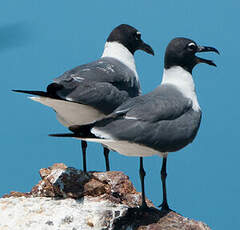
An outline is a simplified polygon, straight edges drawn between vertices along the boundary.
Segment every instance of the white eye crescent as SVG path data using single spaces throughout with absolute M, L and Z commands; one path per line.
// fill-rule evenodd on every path
M 188 44 L 188 48 L 190 48 L 192 50 L 196 49 L 196 44 L 192 42 Z
M 136 39 L 139 40 L 141 39 L 141 32 L 137 31 L 136 34 Z

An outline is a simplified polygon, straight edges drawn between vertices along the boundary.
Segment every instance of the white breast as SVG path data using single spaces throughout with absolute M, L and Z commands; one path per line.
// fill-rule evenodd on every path
M 180 90 L 185 97 L 191 99 L 193 104 L 192 108 L 196 111 L 199 111 L 200 109 L 199 103 L 198 102 L 196 93 L 195 89 L 195 85 L 191 74 L 180 66 L 175 66 L 168 69 L 164 69 L 162 81 L 161 85 L 162 84 L 172 84 Z

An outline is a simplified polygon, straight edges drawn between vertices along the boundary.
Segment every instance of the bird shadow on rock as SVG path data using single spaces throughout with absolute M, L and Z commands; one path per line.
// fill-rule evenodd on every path
M 138 229 L 141 226 L 145 226 L 159 222 L 160 219 L 168 214 L 172 210 L 160 210 L 153 207 L 147 207 L 145 208 L 129 208 L 125 214 L 125 215 L 119 218 L 114 222 L 114 226 L 113 230 L 124 230 L 129 228 L 129 227 L 134 230 Z

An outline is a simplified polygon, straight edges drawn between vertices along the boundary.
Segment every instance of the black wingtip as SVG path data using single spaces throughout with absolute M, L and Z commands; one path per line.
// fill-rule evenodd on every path
M 17 90 L 13 89 L 10 91 L 23 93 L 25 91 L 21 90 Z
M 48 96 L 46 92 L 42 91 L 38 91 L 28 90 L 17 90 L 13 89 L 12 91 L 14 92 L 21 93 L 30 94 L 34 95 L 47 97 Z
M 79 135 L 72 133 L 63 133 L 61 134 L 50 134 L 47 136 L 56 137 L 79 137 Z

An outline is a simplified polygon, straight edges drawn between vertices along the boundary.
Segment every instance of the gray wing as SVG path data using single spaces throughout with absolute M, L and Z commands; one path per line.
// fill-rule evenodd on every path
M 183 147 L 192 141 L 198 130 L 201 118 L 201 112 L 196 112 L 192 109 L 192 105 L 191 101 L 183 96 L 175 87 L 164 85 L 162 85 L 149 94 L 135 98 L 129 100 L 118 108 L 115 111 L 111 116 L 96 123 L 95 130 L 103 134 L 106 134 L 117 140 L 124 140 L 144 145 L 155 149 L 161 152 L 168 152 L 175 151 Z
M 64 73 L 63 75 L 55 79 L 54 78 L 54 82 L 62 85 L 67 88 L 75 88 L 81 84 L 83 80 L 93 81 L 98 82 L 106 82 L 111 84 L 119 90 L 123 90 L 127 92 L 130 97 L 134 97 L 140 95 L 140 86 L 138 81 L 135 76 L 135 73 L 121 62 L 113 58 L 105 57 L 91 63 L 82 65 Z
M 121 104 L 130 98 L 126 91 L 122 90 L 118 90 L 116 87 L 111 84 L 107 82 L 97 82 L 93 81 L 83 80 L 78 86 L 74 88 L 75 84 L 73 81 L 74 86 L 69 88 L 64 88 L 57 92 L 58 96 L 67 100 L 82 104 L 91 106 L 96 109 L 107 115 L 108 114 L 110 113 Z M 67 85 L 70 86 L 71 84 Z
M 182 93 L 177 90 L 174 86 L 169 85 L 161 85 L 152 92 L 148 94 L 141 96 L 129 99 L 126 103 L 124 103 L 120 106 L 113 112 L 117 113 L 121 113 L 121 111 L 125 112 L 125 118 L 129 117 L 133 119 L 151 122 L 162 120 L 171 120 L 176 118 L 182 115 L 183 113 L 191 108 L 192 104 L 191 100 L 187 99 L 188 98 L 183 97 Z
M 128 98 L 138 96 L 140 92 L 139 84 L 137 80 L 133 71 L 126 67 L 124 64 L 113 58 L 103 58 L 91 63 L 79 66 L 65 73 L 61 76 L 55 79 L 54 82 L 60 86 L 56 91 L 55 94 L 62 99 L 91 106 L 105 114 L 109 114 L 116 108 L 128 99 Z

